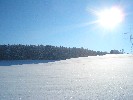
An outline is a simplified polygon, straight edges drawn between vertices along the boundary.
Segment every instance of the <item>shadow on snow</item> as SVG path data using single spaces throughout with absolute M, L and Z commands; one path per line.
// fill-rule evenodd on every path
M 33 64 L 46 63 L 58 61 L 60 60 L 1 60 L 0 62 L 0 66 L 5 66 L 18 65 L 29 64 Z

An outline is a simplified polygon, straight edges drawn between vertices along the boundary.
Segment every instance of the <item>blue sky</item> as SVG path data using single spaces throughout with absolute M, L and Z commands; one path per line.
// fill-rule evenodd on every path
M 39 45 L 37 44 L 50 45 L 58 46 L 73 47 L 82 47 L 87 48 L 92 50 L 109 51 L 113 49 L 125 49 L 126 52 L 130 52 L 130 48 L 131 46 L 128 34 L 126 35 L 122 33 L 127 32 L 128 32 L 130 27 L 131 24 L 132 26 L 133 20 L 133 15 L 132 13 L 133 9 L 132 4 L 133 6 L 133 1 L 131 0 L 0 0 L 0 44 L 32 44 Z M 126 15 L 125 18 L 122 23 L 112 30 L 105 29 L 97 24 L 98 23 L 91 23 L 97 19 L 97 17 L 89 11 L 89 9 L 98 10 L 105 9 L 103 8 L 119 5 L 123 10 Z

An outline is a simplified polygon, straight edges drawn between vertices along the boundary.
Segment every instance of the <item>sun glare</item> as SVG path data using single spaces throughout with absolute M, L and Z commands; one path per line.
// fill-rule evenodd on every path
M 124 17 L 124 15 L 121 9 L 117 7 L 113 7 L 109 9 L 105 9 L 102 11 L 98 12 L 97 16 L 98 14 L 98 23 L 105 28 L 110 28 L 108 29 L 112 28 L 110 29 L 114 28 L 123 21 Z

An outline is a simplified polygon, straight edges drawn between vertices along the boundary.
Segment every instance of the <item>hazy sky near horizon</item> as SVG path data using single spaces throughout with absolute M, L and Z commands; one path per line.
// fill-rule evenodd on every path
M 0 44 L 33 44 L 37 45 L 38 44 L 49 45 L 69 47 L 82 47 L 87 48 L 92 50 L 109 51 L 112 49 L 125 49 L 126 52 L 130 52 L 131 46 L 129 36 L 128 34 L 122 34 L 130 31 L 130 26 L 132 26 L 133 20 L 133 0 L 0 0 Z M 97 20 L 97 16 L 91 11 L 98 11 L 107 8 L 111 7 L 114 6 L 120 6 L 124 12 L 125 16 L 124 20 L 112 30 L 102 27 L 97 23 L 93 23 Z

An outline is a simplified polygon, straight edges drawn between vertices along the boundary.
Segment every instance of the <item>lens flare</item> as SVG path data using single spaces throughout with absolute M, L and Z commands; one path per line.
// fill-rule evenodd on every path
M 97 13 L 98 19 L 98 23 L 102 26 L 106 28 L 112 28 L 110 29 L 114 28 L 123 21 L 124 17 L 124 15 L 121 9 L 117 7 L 113 7 L 109 9 L 105 9 Z

